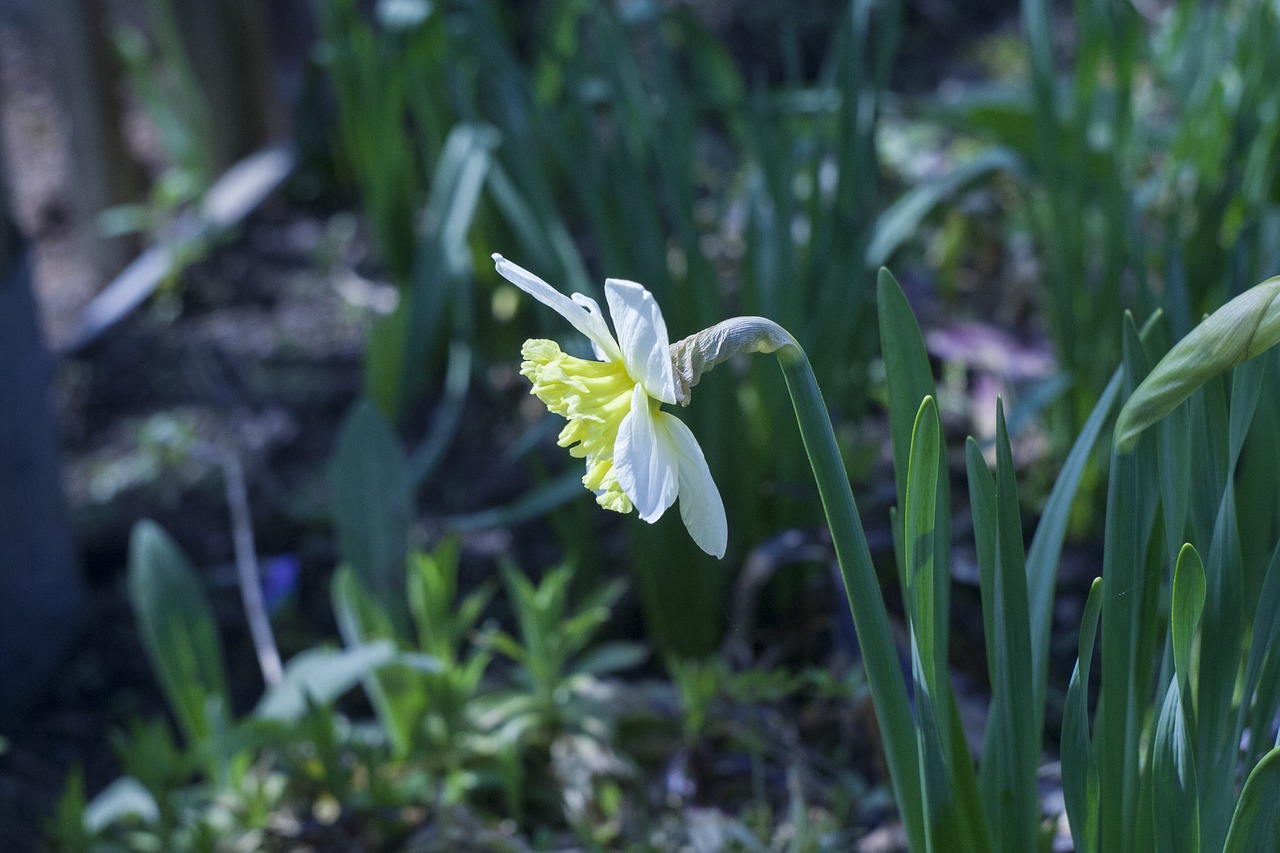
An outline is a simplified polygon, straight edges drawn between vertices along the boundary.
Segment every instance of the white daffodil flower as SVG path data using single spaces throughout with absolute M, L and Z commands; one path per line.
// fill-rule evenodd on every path
M 604 292 L 618 337 L 613 336 L 596 301 L 582 294 L 567 297 L 533 274 L 494 253 L 495 268 L 504 278 L 559 313 L 590 340 L 598 362 L 564 354 L 553 340 L 532 339 L 523 344 L 521 373 L 533 382 L 532 392 L 553 412 L 569 420 L 559 436 L 559 444 L 587 462 L 583 484 L 596 495 L 600 506 L 625 514 L 634 507 L 642 520 L 653 523 L 679 498 L 681 516 L 695 542 L 706 552 L 721 559 L 727 546 L 727 523 L 724 507 L 702 451 L 690 430 L 680 419 L 660 409 L 661 403 L 674 404 L 677 400 L 667 328 L 655 299 L 642 285 L 629 281 L 607 278 Z

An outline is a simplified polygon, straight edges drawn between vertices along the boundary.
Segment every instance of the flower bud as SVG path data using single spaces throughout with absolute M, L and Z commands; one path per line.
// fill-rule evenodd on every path
M 1114 435 L 1116 449 L 1123 453 L 1133 449 L 1141 432 L 1164 417 L 1210 379 L 1263 352 L 1280 342 L 1280 277 L 1273 277 L 1243 293 L 1210 315 L 1167 353 L 1128 399 L 1117 420 Z

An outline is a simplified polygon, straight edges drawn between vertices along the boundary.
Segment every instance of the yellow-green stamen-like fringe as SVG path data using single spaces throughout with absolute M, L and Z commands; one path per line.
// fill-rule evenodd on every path
M 621 363 L 581 359 L 563 353 L 554 341 L 533 338 L 523 345 L 521 372 L 533 385 L 531 392 L 545 404 L 550 411 L 569 420 L 559 435 L 559 445 L 568 448 L 572 456 L 586 459 L 586 472 L 582 480 L 584 486 L 596 494 L 600 506 L 621 513 L 629 512 L 634 506 L 621 488 L 613 467 L 613 451 L 621 421 L 630 410 L 634 384 Z

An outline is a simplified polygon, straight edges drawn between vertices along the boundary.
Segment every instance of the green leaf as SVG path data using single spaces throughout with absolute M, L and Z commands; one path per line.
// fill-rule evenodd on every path
M 285 667 L 283 679 L 266 692 L 254 710 L 254 714 L 260 718 L 291 722 L 304 716 L 311 705 L 332 702 L 358 684 L 373 671 L 396 658 L 396 647 L 391 641 L 383 640 L 341 650 L 325 649 L 310 649 L 293 657 Z
M 431 477 L 453 443 L 461 423 L 471 379 L 473 356 L 470 344 L 457 340 L 450 343 L 443 394 L 435 409 L 429 430 L 407 461 L 409 468 L 408 478 L 413 490 L 421 489 L 424 483 Z
M 1200 850 L 1199 807 L 1194 749 L 1188 732 L 1182 697 L 1176 680 L 1170 683 L 1157 725 L 1153 750 L 1152 781 L 1153 786 L 1152 797 L 1156 849 L 1162 853 L 1196 853 Z
M 898 282 L 887 269 L 881 269 L 878 276 L 877 291 L 877 307 L 881 345 L 885 369 L 885 384 L 889 402 L 890 425 L 898 506 L 905 506 L 912 436 L 923 399 L 937 394 L 925 345 L 913 312 Z
M 1192 447 L 1191 416 L 1187 406 L 1178 406 L 1157 425 L 1157 440 L 1159 445 L 1158 472 L 1165 537 L 1165 546 L 1170 555 L 1177 553 L 1185 539 L 1188 509 L 1191 503 L 1193 472 L 1194 465 L 1188 465 L 1187 460 L 1193 458 Z
M 935 581 L 935 526 L 941 433 L 935 401 L 926 395 L 919 407 L 910 444 L 910 455 L 903 517 L 907 588 L 904 592 L 909 609 L 911 631 L 919 644 L 922 669 L 930 690 L 936 695 L 940 677 L 939 666 L 945 666 L 945 657 L 939 658 L 934 615 Z
M 991 174 L 997 172 L 1021 172 L 1021 160 L 1010 149 L 991 147 L 955 167 L 947 173 L 922 181 L 900 197 L 878 217 L 866 253 L 867 266 L 874 268 L 886 263 L 899 248 L 918 233 L 920 224 L 934 208 Z
M 1143 442 L 1135 453 L 1121 454 L 1113 447 L 1108 494 L 1102 577 L 1108 606 L 1102 611 L 1102 685 L 1098 704 L 1096 752 L 1101 790 L 1098 800 L 1102 849 L 1131 849 L 1136 828 L 1139 787 L 1139 756 L 1142 749 L 1142 714 L 1137 710 L 1147 704 L 1137 687 L 1151 677 L 1152 657 L 1150 642 L 1158 623 L 1156 584 L 1147 570 L 1149 537 L 1154 526 L 1158 499 L 1153 442 Z M 1132 315 L 1125 313 L 1123 330 L 1125 387 L 1132 388 L 1147 369 L 1146 359 Z
M 1047 500 L 1026 557 L 1027 584 L 1034 687 L 1036 691 L 1035 705 L 1037 716 L 1042 721 L 1053 615 L 1053 605 L 1059 559 L 1071 516 L 1071 508 L 1084 472 L 1119 396 L 1121 376 L 1117 370 L 1100 397 L 1065 460 Z
M 1229 442 L 1228 465 L 1229 470 L 1235 470 L 1248 433 L 1252 424 L 1263 388 L 1267 372 L 1267 359 L 1256 359 L 1245 362 L 1232 371 L 1229 423 Z
M 940 713 L 949 701 L 944 639 L 937 636 L 938 627 L 935 615 L 935 596 L 937 590 L 935 536 L 941 448 L 941 429 L 934 399 L 927 395 L 919 405 L 911 438 L 904 509 L 902 516 L 906 588 L 904 592 L 909 615 L 916 703 L 916 734 L 928 829 L 935 845 L 948 838 L 953 845 L 963 838 L 951 773 L 954 747 L 950 742 L 951 730 Z M 961 760 L 968 760 L 966 749 L 959 749 Z
M 1195 548 L 1188 543 L 1181 549 L 1177 561 L 1173 581 L 1171 625 L 1175 671 L 1180 689 L 1184 691 L 1188 688 L 1191 671 L 1192 644 L 1204 605 L 1206 590 L 1204 566 Z
M 921 644 L 913 630 L 911 639 L 913 680 L 915 691 L 915 728 L 923 806 L 930 845 L 928 849 L 941 850 L 961 843 L 960 817 L 953 789 L 933 693 L 928 682 L 929 676 L 925 670 L 926 662 L 921 653 Z
M 990 612 L 992 690 L 993 694 L 983 760 L 994 764 L 993 773 L 983 773 L 987 812 L 992 816 L 994 845 L 1001 849 L 1034 849 L 1040 813 L 1035 791 L 1035 773 L 1040 750 L 1038 715 L 1029 696 L 1033 696 L 1026 572 L 1020 515 L 1012 457 L 1002 403 L 997 400 L 997 411 L 994 568 L 982 576 L 989 584 L 982 588 L 985 613 Z
M 404 595 L 407 537 L 414 513 L 406 457 L 398 439 L 389 422 L 371 401 L 362 398 L 348 413 L 341 428 L 331 465 L 332 510 L 341 557 L 353 570 L 364 588 L 400 628 L 406 624 Z
M 602 644 L 581 655 L 573 667 L 574 671 L 598 677 L 634 668 L 644 662 L 650 653 L 644 644 L 618 641 Z
M 1090 732 L 1088 704 L 1088 689 L 1091 664 L 1103 595 L 1103 581 L 1098 578 L 1093 581 L 1081 619 L 1077 662 L 1070 680 L 1065 700 L 1061 747 L 1062 780 L 1064 800 L 1077 853 L 1093 853 L 1098 849 L 1100 820 L 1099 805 L 1100 788 L 1098 766 Z
M 900 572 L 904 596 L 911 595 L 926 609 L 915 613 L 922 629 L 921 641 L 928 644 L 922 651 L 933 700 L 942 720 L 954 699 L 945 676 L 950 625 L 950 553 L 951 543 L 949 482 L 935 398 L 936 390 L 923 338 L 908 301 L 894 276 L 886 269 L 880 269 L 877 282 L 877 304 L 888 399 L 898 505 L 907 513 L 909 478 L 916 477 L 915 518 L 901 517 L 908 529 L 902 541 Z M 946 729 L 938 732 L 953 773 L 972 776 L 972 765 L 964 749 L 957 752 Z M 911 590 L 912 578 L 925 568 L 928 589 Z M 918 437 L 923 443 L 916 449 L 917 432 L 923 424 L 927 428 Z M 927 531 L 932 541 L 915 539 Z M 917 467 L 923 464 L 933 464 L 932 472 Z M 925 416 L 926 400 L 931 414 Z M 962 789 L 968 783 L 957 780 Z
M 71 853 L 88 853 L 92 848 L 90 833 L 85 814 L 87 805 L 86 799 L 83 768 L 77 765 L 70 771 L 52 816 L 46 826 L 48 841 L 56 843 L 58 847 Z
M 456 302 L 465 299 L 472 272 L 471 257 L 467 241 L 498 140 L 496 129 L 483 125 L 462 123 L 450 130 L 433 172 L 430 193 L 422 214 L 414 248 L 413 272 L 409 287 L 403 293 L 409 307 L 398 378 L 397 418 L 402 418 L 425 389 L 438 353 L 443 351 L 445 331 Z
M 1235 510 L 1234 485 L 1228 483 L 1223 494 L 1206 563 L 1206 597 L 1201 621 L 1199 658 L 1204 663 L 1199 667 L 1195 708 L 1197 768 L 1201 776 L 1201 808 L 1202 840 L 1206 849 L 1217 849 L 1224 841 L 1228 827 L 1233 800 L 1229 790 L 1218 784 L 1218 780 L 1231 777 L 1237 763 L 1238 743 L 1231 742 L 1234 720 L 1231 713 L 1242 663 L 1242 644 L 1244 637 L 1244 605 L 1241 584 L 1239 529 Z
M 100 792 L 82 811 L 85 830 L 92 834 L 100 833 L 108 827 L 124 818 L 135 818 L 143 823 L 154 824 L 160 820 L 160 809 L 153 794 L 133 776 L 123 776 L 116 779 Z
M 979 585 L 982 590 L 995 590 L 998 530 L 996 487 L 994 479 L 976 440 L 970 437 L 966 441 L 965 451 L 971 510 L 974 531 L 976 556 L 979 570 Z M 990 653 L 995 647 L 995 602 L 993 596 L 983 595 L 981 600 L 983 617 L 985 648 L 988 652 L 988 675 L 990 683 L 996 682 L 993 668 L 994 658 Z M 994 763 L 983 760 L 982 767 L 994 769 Z
M 1280 644 L 1280 542 L 1272 553 L 1257 601 L 1253 625 L 1253 632 L 1247 659 L 1242 697 L 1238 710 L 1233 742 L 1240 742 L 1250 705 L 1250 698 L 1257 694 L 1253 708 L 1254 720 L 1269 721 L 1275 718 L 1277 701 L 1280 701 L 1280 690 L 1270 690 L 1265 687 L 1268 683 L 1280 685 Z M 1257 733 L 1260 728 L 1256 723 L 1245 765 L 1250 766 L 1266 747 L 1267 738 Z
M 136 523 L 131 536 L 127 586 L 145 649 L 175 716 L 191 744 L 197 744 L 212 735 L 212 723 L 208 715 L 209 699 L 216 699 L 226 706 L 229 694 L 216 621 L 199 579 L 176 543 L 155 522 L 144 520 Z
M 508 504 L 498 507 L 476 511 L 468 515 L 454 516 L 445 519 L 445 525 L 449 530 L 462 532 L 488 528 L 508 526 L 543 516 L 583 495 L 581 466 L 575 468 L 539 484 Z
M 1223 853 L 1252 853 L 1272 849 L 1280 835 L 1280 748 L 1276 748 L 1267 754 L 1251 772 L 1244 786 L 1232 820 Z
M 427 693 L 422 675 L 405 666 L 385 665 L 380 669 L 367 673 L 363 680 L 365 689 L 392 744 L 393 753 L 398 757 L 408 756 L 416 740 L 427 699 Z M 350 648 L 362 648 L 377 640 L 395 641 L 397 635 L 389 617 L 361 587 L 359 580 L 351 568 L 344 566 L 334 574 L 331 586 L 331 596 L 336 620 L 345 644 Z

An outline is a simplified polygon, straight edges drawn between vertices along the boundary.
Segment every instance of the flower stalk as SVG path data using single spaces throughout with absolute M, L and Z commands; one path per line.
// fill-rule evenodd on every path
M 777 356 L 795 411 L 804 447 L 811 463 L 855 625 L 895 795 L 912 850 L 924 850 L 926 837 L 913 717 L 886 608 L 835 433 L 809 359 L 794 337 L 775 322 L 755 316 L 730 319 L 672 345 L 673 371 L 676 375 L 677 403 L 689 405 L 690 391 L 711 368 L 741 353 L 773 353 Z
M 859 641 L 895 795 L 911 849 L 925 850 L 925 832 L 913 719 L 887 613 L 843 460 L 840 454 L 831 422 L 808 357 L 797 344 L 778 349 L 777 356 L 792 400 L 805 449 L 809 457 L 830 530 Z

